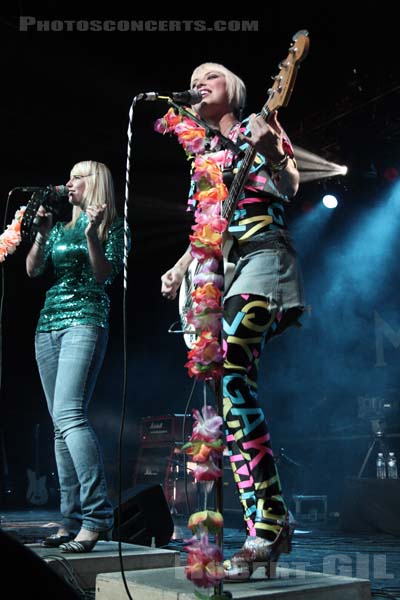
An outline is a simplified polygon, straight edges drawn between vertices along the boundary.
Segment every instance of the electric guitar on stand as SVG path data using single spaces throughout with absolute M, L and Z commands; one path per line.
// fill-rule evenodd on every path
M 273 78 L 274 84 L 268 91 L 268 99 L 261 111 L 261 115 L 266 121 L 272 112 L 287 105 L 291 96 L 300 64 L 306 57 L 309 49 L 309 39 L 307 30 L 300 30 L 293 36 L 287 57 L 279 63 L 280 72 Z M 222 250 L 224 265 L 224 287 L 226 291 L 233 279 L 235 265 L 228 262 L 228 256 L 233 244 L 233 239 L 228 230 L 234 214 L 235 210 L 251 168 L 258 152 L 252 146 L 248 146 L 245 155 L 229 189 L 229 194 L 222 204 L 221 214 L 228 222 L 227 230 L 223 233 Z M 192 327 L 187 324 L 186 315 L 193 305 L 192 293 L 195 287 L 194 278 L 200 268 L 200 264 L 195 258 L 188 269 L 182 282 L 179 294 L 179 311 L 185 343 L 190 349 L 197 338 Z
M 30 504 L 39 505 L 44 505 L 48 502 L 49 496 L 46 482 L 47 478 L 46 475 L 40 475 L 39 454 L 39 438 L 40 426 L 38 423 L 35 428 L 35 465 L 33 470 L 29 468 L 27 469 L 28 487 L 26 494 L 26 499 Z

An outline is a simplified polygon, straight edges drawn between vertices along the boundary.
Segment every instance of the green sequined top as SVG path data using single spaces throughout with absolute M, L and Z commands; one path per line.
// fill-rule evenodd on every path
M 123 267 L 124 242 L 123 219 L 118 217 L 112 224 L 109 230 L 108 238 L 103 245 L 105 256 L 112 266 L 112 272 L 104 283 L 99 283 L 93 274 L 90 262 L 85 233 L 85 229 L 88 223 L 88 216 L 82 212 L 74 227 L 70 229 L 65 229 L 65 222 L 59 222 L 52 228 L 44 249 L 43 264 L 38 273 L 43 273 L 51 264 L 55 277 L 55 283 L 47 292 L 44 306 L 41 311 L 36 331 L 41 332 L 64 329 L 71 326 L 82 325 L 89 325 L 107 327 L 110 307 L 110 300 L 106 291 L 105 287 L 111 283 Z

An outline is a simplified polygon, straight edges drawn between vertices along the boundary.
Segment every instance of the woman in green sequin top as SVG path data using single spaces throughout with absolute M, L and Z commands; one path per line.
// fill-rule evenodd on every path
M 116 215 L 113 180 L 109 170 L 104 164 L 93 161 L 83 161 L 73 167 L 68 183 L 69 201 L 73 207 L 71 222 L 58 222 L 53 226 L 53 215 L 40 206 L 38 216 L 42 217 L 35 239 L 26 261 L 27 272 L 30 277 L 40 275 L 48 268 L 52 268 L 55 280 L 46 295 L 44 306 L 40 314 L 35 337 L 36 358 L 42 384 L 55 432 L 55 453 L 60 486 L 62 522 L 57 533 L 43 540 L 42 544 L 48 547 L 58 547 L 65 552 L 86 552 L 92 549 L 99 538 L 107 538 L 113 523 L 113 509 L 108 497 L 101 450 L 96 436 L 88 421 L 87 410 L 105 354 L 108 338 L 109 298 L 105 289 L 122 269 L 124 256 L 124 221 Z M 127 231 L 128 246 L 131 237 Z

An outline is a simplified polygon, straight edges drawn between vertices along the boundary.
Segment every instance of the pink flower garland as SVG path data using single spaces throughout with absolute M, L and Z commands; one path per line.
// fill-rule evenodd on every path
M 221 548 L 217 545 L 209 541 L 209 534 L 217 534 L 223 526 L 223 518 L 220 512 L 205 510 L 191 515 L 189 519 L 188 526 L 193 535 L 185 548 L 188 552 L 188 558 L 185 573 L 188 579 L 192 581 L 196 586 L 207 588 L 217 585 L 224 577 L 224 570 L 222 564 L 223 558 Z M 201 412 L 193 408 L 193 415 L 195 422 L 190 440 L 182 447 L 181 451 L 186 453 L 197 464 L 192 473 L 197 482 L 206 482 L 213 481 L 222 476 L 222 471 L 215 461 L 221 456 L 224 450 L 221 428 L 223 421 L 212 406 L 205 406 Z M 196 597 L 203 598 L 203 596 L 196 591 Z
M 190 237 L 192 256 L 201 264 L 193 282 L 197 286 L 192 293 L 193 307 L 186 313 L 186 320 L 195 330 L 197 339 L 188 353 L 187 367 L 190 376 L 203 380 L 214 379 L 218 381 L 222 374 L 224 355 L 221 343 L 222 293 L 225 278 L 218 272 L 221 260 L 222 233 L 226 230 L 227 221 L 221 217 L 221 203 L 228 195 L 228 190 L 223 182 L 222 171 L 224 152 L 215 152 L 204 154 L 206 147 L 205 130 L 189 118 L 170 109 L 155 125 L 155 130 L 160 133 L 174 133 L 192 162 L 193 178 L 197 186 L 193 198 L 196 202 L 195 220 Z M 222 549 L 209 541 L 209 534 L 216 534 L 223 526 L 223 518 L 219 512 L 204 510 L 190 516 L 188 526 L 193 534 L 186 547 L 188 558 L 185 570 L 186 576 L 198 587 L 209 588 L 216 585 L 224 578 Z M 192 435 L 187 443 L 181 448 L 196 465 L 191 473 L 197 483 L 213 482 L 223 475 L 219 463 L 224 450 L 221 428 L 223 421 L 212 406 L 204 406 L 202 413 L 193 408 L 194 425 Z M 196 590 L 196 598 L 209 598 Z M 212 140 L 211 147 L 215 147 L 217 140 Z
M 14 253 L 17 247 L 21 241 L 21 223 L 26 207 L 22 206 L 16 212 L 13 220 L 11 224 L 7 226 L 7 228 L 0 236 L 0 262 L 4 262 L 7 256 Z
M 218 271 L 222 255 L 221 251 L 222 233 L 226 230 L 227 222 L 221 215 L 221 203 L 228 195 L 228 190 L 223 182 L 222 169 L 224 152 L 215 152 L 202 156 L 205 150 L 206 140 L 205 129 L 186 116 L 177 113 L 171 108 L 165 116 L 155 122 L 155 130 L 160 133 L 174 133 L 188 156 L 193 159 L 193 180 L 197 183 L 194 198 L 197 202 L 195 214 L 195 223 L 192 227 L 193 233 L 190 237 L 192 255 L 200 264 L 200 269 L 194 280 L 197 289 L 192 293 L 193 307 L 186 315 L 187 323 L 194 328 L 197 338 L 188 354 L 188 361 L 185 365 L 188 369 L 189 375 L 201 380 L 221 377 L 224 354 L 220 340 L 222 311 L 221 296 L 224 280 Z M 213 140 L 210 145 L 215 147 L 217 140 Z
M 222 418 L 217 414 L 212 406 L 204 406 L 202 414 L 197 409 L 193 409 L 193 416 L 195 420 L 192 435 L 187 443 L 182 446 L 181 451 L 185 452 L 197 464 L 192 473 L 193 477 L 197 482 L 206 481 L 213 481 L 222 476 L 222 471 L 216 462 L 222 454 L 224 450 L 220 428 L 223 422 Z

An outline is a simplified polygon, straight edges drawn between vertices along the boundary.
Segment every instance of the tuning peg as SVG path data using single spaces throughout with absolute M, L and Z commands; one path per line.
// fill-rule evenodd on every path
M 288 62 L 281 61 L 278 66 L 280 68 L 278 69 L 289 68 L 287 67 L 291 64 Z
M 274 75 L 276 76 L 271 76 L 271 79 L 275 81 L 281 80 L 284 78 L 280 75 Z

